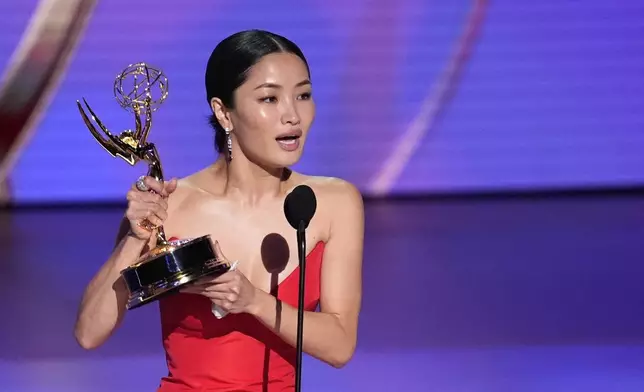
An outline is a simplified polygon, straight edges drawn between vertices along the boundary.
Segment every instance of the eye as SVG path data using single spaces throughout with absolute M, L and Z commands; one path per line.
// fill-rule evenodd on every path
M 305 93 L 304 93 L 299 96 L 298 97 L 299 100 L 307 100 L 311 99 L 312 93 L 308 92 L 307 92 Z
M 274 96 L 269 96 L 259 99 L 260 102 L 267 103 L 273 103 L 277 101 L 277 98 Z

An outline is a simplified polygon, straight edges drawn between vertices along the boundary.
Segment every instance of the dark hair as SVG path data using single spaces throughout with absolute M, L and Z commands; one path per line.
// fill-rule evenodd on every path
M 208 61 L 205 76 L 205 82 L 208 104 L 215 97 L 219 98 L 227 108 L 234 108 L 233 92 L 245 82 L 249 69 L 265 56 L 274 53 L 293 53 L 303 60 L 310 75 L 309 67 L 304 55 L 296 44 L 284 37 L 267 31 L 259 30 L 246 30 L 234 34 L 224 39 L 215 47 Z M 224 151 L 226 147 L 226 136 L 223 128 L 213 113 L 208 120 L 215 131 L 215 147 L 218 152 Z

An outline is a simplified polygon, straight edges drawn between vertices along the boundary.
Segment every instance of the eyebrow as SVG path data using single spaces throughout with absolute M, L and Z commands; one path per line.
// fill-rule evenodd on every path
M 261 84 L 255 88 L 255 90 L 263 88 L 278 88 L 276 89 L 282 88 L 282 86 L 278 84 L 269 82 Z M 295 87 L 298 87 L 306 85 L 310 85 L 312 84 L 310 80 L 309 79 L 305 79 L 296 84 Z

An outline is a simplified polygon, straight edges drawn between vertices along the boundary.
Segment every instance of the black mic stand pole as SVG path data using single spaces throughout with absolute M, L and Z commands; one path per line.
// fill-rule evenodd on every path
M 297 353 L 296 360 L 296 372 L 295 376 L 296 384 L 295 388 L 296 392 L 300 392 L 301 388 L 302 355 L 303 326 L 304 308 L 305 277 L 306 253 L 306 240 L 305 236 L 306 226 L 305 222 L 301 219 L 297 232 L 299 267 L 299 289 L 298 312 L 297 335 L 296 349 Z

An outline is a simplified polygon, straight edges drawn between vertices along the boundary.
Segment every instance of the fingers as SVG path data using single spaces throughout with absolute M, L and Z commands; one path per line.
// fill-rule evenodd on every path
M 171 181 L 165 183 L 164 188 L 166 195 L 170 195 L 172 193 L 176 190 L 178 184 L 178 180 L 176 178 L 172 178 Z
M 211 285 L 199 284 L 194 284 L 183 287 L 180 291 L 185 293 L 200 294 L 206 296 L 210 298 L 225 298 L 228 294 L 227 292 L 216 288 Z
M 136 222 L 136 225 L 149 233 L 151 233 L 152 232 L 163 224 L 163 222 L 159 219 L 155 217 L 149 217 L 151 218 L 147 218 L 144 220 L 140 220 Z
M 219 241 L 215 241 L 214 246 L 214 250 L 217 262 L 218 261 L 227 261 L 227 259 L 223 253 L 218 242 Z
M 128 211 L 132 212 L 137 214 L 137 216 L 142 215 L 145 217 L 154 214 L 158 215 L 160 218 L 165 219 L 167 218 L 167 204 L 164 200 L 158 201 L 152 201 L 136 200 L 130 200 Z
M 143 192 L 133 189 L 127 193 L 126 197 L 128 201 L 132 202 L 139 201 L 137 202 L 156 204 L 160 205 L 163 209 L 167 209 L 168 207 L 167 201 L 159 194 L 147 192 Z
M 147 220 L 156 227 L 163 225 L 164 219 L 157 215 L 151 213 L 147 210 L 129 210 L 126 214 L 127 219 L 140 225 L 143 222 Z
M 213 300 L 227 301 L 232 303 L 236 302 L 239 297 L 239 288 L 231 285 L 219 284 L 215 285 L 199 284 L 193 284 L 179 290 L 184 293 L 199 294 L 207 297 Z
M 226 284 L 230 284 L 237 285 L 241 282 L 241 274 L 237 271 L 229 271 L 215 277 L 209 277 L 207 276 L 195 282 L 194 285 L 200 286 L 215 285 L 225 287 Z
M 216 278 L 208 279 L 201 279 L 184 287 L 180 291 L 184 293 L 197 294 L 208 298 L 213 303 L 225 310 L 232 313 L 239 313 L 248 312 L 254 302 L 256 290 L 248 280 L 239 272 L 235 270 L 227 272 Z
M 159 226 L 167 219 L 168 215 L 165 205 L 165 207 L 159 203 L 143 202 L 132 202 L 126 212 L 126 217 L 131 221 L 139 221 L 147 219 L 152 223 Z
M 149 176 L 143 177 L 143 182 L 148 189 L 148 191 L 142 191 L 137 188 L 136 185 L 133 185 L 132 190 L 144 194 L 151 193 L 155 193 L 163 197 L 167 197 L 176 190 L 179 181 L 175 178 L 173 178 L 169 181 L 161 182 Z
M 201 293 L 208 292 L 227 292 L 237 294 L 239 294 L 240 290 L 241 274 L 237 271 L 230 271 L 215 277 L 205 277 L 198 280 L 187 286 L 187 289 Z
M 149 176 L 145 176 L 147 177 L 144 177 L 144 182 L 148 189 L 158 194 L 165 196 L 164 193 L 164 184 Z
M 149 189 L 149 191 L 140 191 L 134 184 L 128 192 L 126 196 L 129 203 L 128 210 L 126 213 L 127 218 L 133 223 L 135 222 L 139 225 L 146 220 L 154 226 L 161 226 L 168 216 L 168 203 L 166 197 L 176 189 L 177 185 L 177 180 L 173 178 L 171 181 L 162 183 L 149 176 L 143 178 L 143 181 Z
M 168 217 L 168 204 L 167 197 L 176 190 L 178 181 L 174 178 L 166 182 L 161 182 L 150 176 L 143 176 L 131 188 L 127 193 L 126 197 L 128 201 L 128 208 L 125 215 L 130 222 L 131 232 L 138 238 L 144 240 L 148 239 L 153 231 L 162 226 Z M 146 186 L 136 186 L 139 181 L 143 182 Z M 147 188 L 146 192 L 139 189 Z
M 225 311 L 229 312 L 234 309 L 235 304 L 239 298 L 238 295 L 223 292 L 211 291 L 204 291 L 201 287 L 197 286 L 192 286 L 179 290 L 183 293 L 199 295 L 203 296 L 209 299 L 212 303 L 216 305 Z

